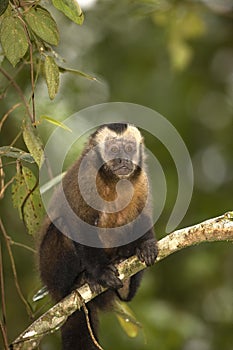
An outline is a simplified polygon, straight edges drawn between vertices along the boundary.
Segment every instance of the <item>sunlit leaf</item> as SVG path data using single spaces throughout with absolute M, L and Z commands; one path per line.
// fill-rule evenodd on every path
M 9 146 L 3 146 L 1 147 L 0 148 L 0 157 L 4 156 L 7 157 L 14 158 L 20 160 L 22 160 L 31 163 L 35 163 L 35 161 L 33 157 L 32 157 L 30 153 L 25 152 L 17 148 Z
M 23 138 L 26 145 L 30 153 L 35 160 L 38 166 L 40 167 L 42 164 L 44 159 L 44 155 L 43 146 L 42 142 L 39 136 L 37 135 L 36 130 L 30 123 L 25 123 L 23 126 Z
M 59 85 L 59 80 L 60 82 L 59 75 L 59 69 L 53 57 L 47 56 L 45 60 L 44 67 L 46 83 L 47 83 L 48 91 L 50 99 L 54 99 L 58 91 Z
M 57 120 L 47 116 L 44 115 L 40 117 L 40 120 L 45 120 L 52 124 L 53 124 L 64 129 L 65 130 L 70 131 L 68 132 L 72 132 L 72 130 L 67 126 L 63 123 Z
M 17 174 L 14 182 L 12 186 L 12 195 L 13 205 L 18 209 L 20 217 L 24 222 L 26 226 L 29 233 L 33 235 L 38 231 L 40 225 L 45 213 L 42 203 L 36 178 L 30 169 L 26 167 L 22 167 Z
M 191 11 L 187 11 L 185 18 L 183 20 L 183 24 L 182 22 L 183 28 L 183 35 L 187 38 L 197 38 L 204 34 L 206 30 L 205 24 L 204 21 L 201 16 L 196 13 Z
M 138 322 L 129 306 L 124 303 L 117 300 L 114 304 L 114 310 L 116 314 L 116 316 L 121 326 L 127 335 L 132 338 L 137 336 L 139 332 L 142 327 L 140 323 Z
M 84 17 L 84 16 L 80 7 L 77 0 L 52 0 L 52 2 L 54 6 L 55 7 L 62 12 L 70 19 L 77 24 L 81 25 L 83 23 Z
M 15 66 L 26 53 L 28 49 L 28 42 L 25 30 L 21 21 L 17 17 L 13 17 L 7 16 L 2 20 L 0 32 L 1 42 L 2 47 L 5 55 L 12 65 Z
M 186 68 L 190 62 L 192 58 L 192 54 L 193 54 L 191 47 L 183 40 L 171 40 L 169 44 L 168 43 L 168 48 L 170 53 L 171 63 L 174 69 L 177 70 L 182 70 Z
M 33 295 L 32 300 L 34 302 L 38 301 L 42 299 L 46 296 L 47 296 L 49 292 L 48 293 L 48 288 L 45 286 L 44 286 Z
M 28 11 L 25 14 L 25 19 L 28 24 L 34 33 L 43 40 L 52 45 L 58 45 L 59 41 L 59 34 L 56 22 L 54 20 L 49 12 L 43 8 L 39 7 L 35 7 L 37 8 L 32 8 Z
M 53 187 L 59 183 L 60 183 L 63 177 L 66 173 L 67 172 L 64 172 L 56 176 L 52 179 L 40 187 L 40 193 L 43 194 L 45 193 Z
M 93 81 L 99 81 L 96 78 L 88 74 L 78 70 L 74 69 L 61 67 L 59 65 L 59 71 L 62 73 L 68 72 L 71 73 L 76 74 L 83 77 Z

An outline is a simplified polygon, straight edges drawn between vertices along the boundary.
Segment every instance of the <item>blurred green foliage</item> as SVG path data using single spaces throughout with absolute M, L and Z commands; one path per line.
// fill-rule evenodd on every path
M 232 135 L 233 121 L 233 7 L 231 2 L 226 0 L 221 1 L 135 0 L 98 0 L 94 6 L 85 11 L 85 21 L 81 27 L 71 22 L 56 10 L 48 7 L 56 21 L 60 32 L 60 44 L 57 49 L 57 64 L 63 65 L 63 56 L 67 66 L 77 69 L 96 77 L 98 81 L 85 79 L 70 73 L 62 74 L 59 91 L 53 102 L 49 99 L 45 81 L 39 77 L 35 91 L 35 102 L 37 119 L 42 114 L 61 121 L 83 108 L 99 103 L 113 101 L 126 101 L 144 105 L 156 110 L 164 116 L 175 126 L 187 145 L 193 162 L 195 181 L 193 196 L 188 212 L 180 226 L 187 226 L 232 209 L 233 187 Z M 124 334 L 113 314 L 103 315 L 101 322 L 101 342 L 106 349 L 213 350 L 233 350 L 233 344 L 233 248 L 230 242 L 208 244 L 187 249 L 171 256 L 147 271 L 138 295 L 130 305 L 144 329 L 137 338 L 131 339 Z M 24 306 L 16 292 L 11 267 L 4 240 L 1 235 L 7 314 L 8 337 L 12 341 L 30 322 Z M 176 169 L 166 149 L 149 134 L 145 134 L 146 144 L 159 159 L 165 172 L 168 188 L 168 194 L 165 208 L 156 226 L 157 238 L 162 237 L 176 197 L 177 185 Z M 29 299 L 40 284 L 34 256 L 31 252 L 17 246 L 12 246 L 21 287 Z M 10 187 L 0 203 L 1 216 L 7 231 L 14 241 L 34 246 L 33 238 L 29 237 L 12 203 Z M 19 132 L 24 114 L 23 107 L 17 107 L 1 125 L 0 146 L 9 145 Z M 25 94 L 30 97 L 30 67 L 26 65 L 19 71 L 4 60 L 2 65 L 16 80 Z M 0 74 L 1 117 L 18 101 L 18 95 L 12 87 L 6 88 L 8 81 Z M 44 122 L 37 127 L 44 143 L 54 128 L 52 124 Z M 58 335 L 52 335 L 43 341 L 41 349 L 58 349 Z M 5 183 L 15 174 L 15 164 L 4 167 Z M 26 150 L 21 137 L 14 146 Z M 32 164 L 31 169 L 36 173 L 36 166 Z M 4 164 L 10 162 L 3 159 Z

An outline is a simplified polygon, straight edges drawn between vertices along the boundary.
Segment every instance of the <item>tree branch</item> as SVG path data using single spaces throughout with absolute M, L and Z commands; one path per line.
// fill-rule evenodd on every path
M 50 309 L 34 322 L 11 344 L 10 349 L 18 350 L 25 349 L 30 350 L 36 348 L 44 335 L 58 330 L 70 315 L 82 306 L 80 301 L 82 298 L 86 304 L 88 302 L 96 296 L 91 290 L 88 284 L 84 284 Z M 160 261 L 176 251 L 205 242 L 222 241 L 233 241 L 233 211 L 232 211 L 218 217 L 210 219 L 196 225 L 175 231 L 162 239 L 158 243 L 158 255 L 156 262 Z M 133 256 L 117 265 L 119 273 L 119 278 L 123 280 L 146 268 L 146 265 L 140 261 L 136 256 Z M 101 287 L 101 293 L 107 289 Z

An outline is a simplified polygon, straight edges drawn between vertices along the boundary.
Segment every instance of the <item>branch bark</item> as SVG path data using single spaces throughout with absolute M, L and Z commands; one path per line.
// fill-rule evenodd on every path
M 11 344 L 10 349 L 16 350 L 20 350 L 24 349 L 31 350 L 36 348 L 44 335 L 58 330 L 70 315 L 82 306 L 81 298 L 86 303 L 97 296 L 91 290 L 88 284 L 84 284 L 51 308 L 39 318 L 35 321 Z M 233 241 L 233 211 L 224 214 L 218 217 L 213 218 L 192 226 L 175 231 L 162 239 L 158 243 L 158 255 L 156 262 L 160 261 L 176 251 L 205 242 L 224 241 Z M 117 265 L 119 273 L 119 278 L 123 280 L 146 268 L 145 264 L 138 260 L 137 256 L 133 256 Z M 104 292 L 106 289 L 102 287 L 100 293 Z

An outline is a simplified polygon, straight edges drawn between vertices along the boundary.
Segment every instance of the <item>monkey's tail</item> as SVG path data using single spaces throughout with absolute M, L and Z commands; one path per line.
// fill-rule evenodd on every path
M 97 316 L 97 312 L 90 301 L 87 306 L 88 308 L 88 321 L 92 331 L 89 330 L 86 316 L 83 310 L 77 311 L 71 315 L 61 329 L 62 337 L 62 350 L 95 350 L 99 349 L 95 344 L 93 338 L 98 341 L 97 333 L 98 321 Z M 91 332 L 93 333 L 91 336 Z

